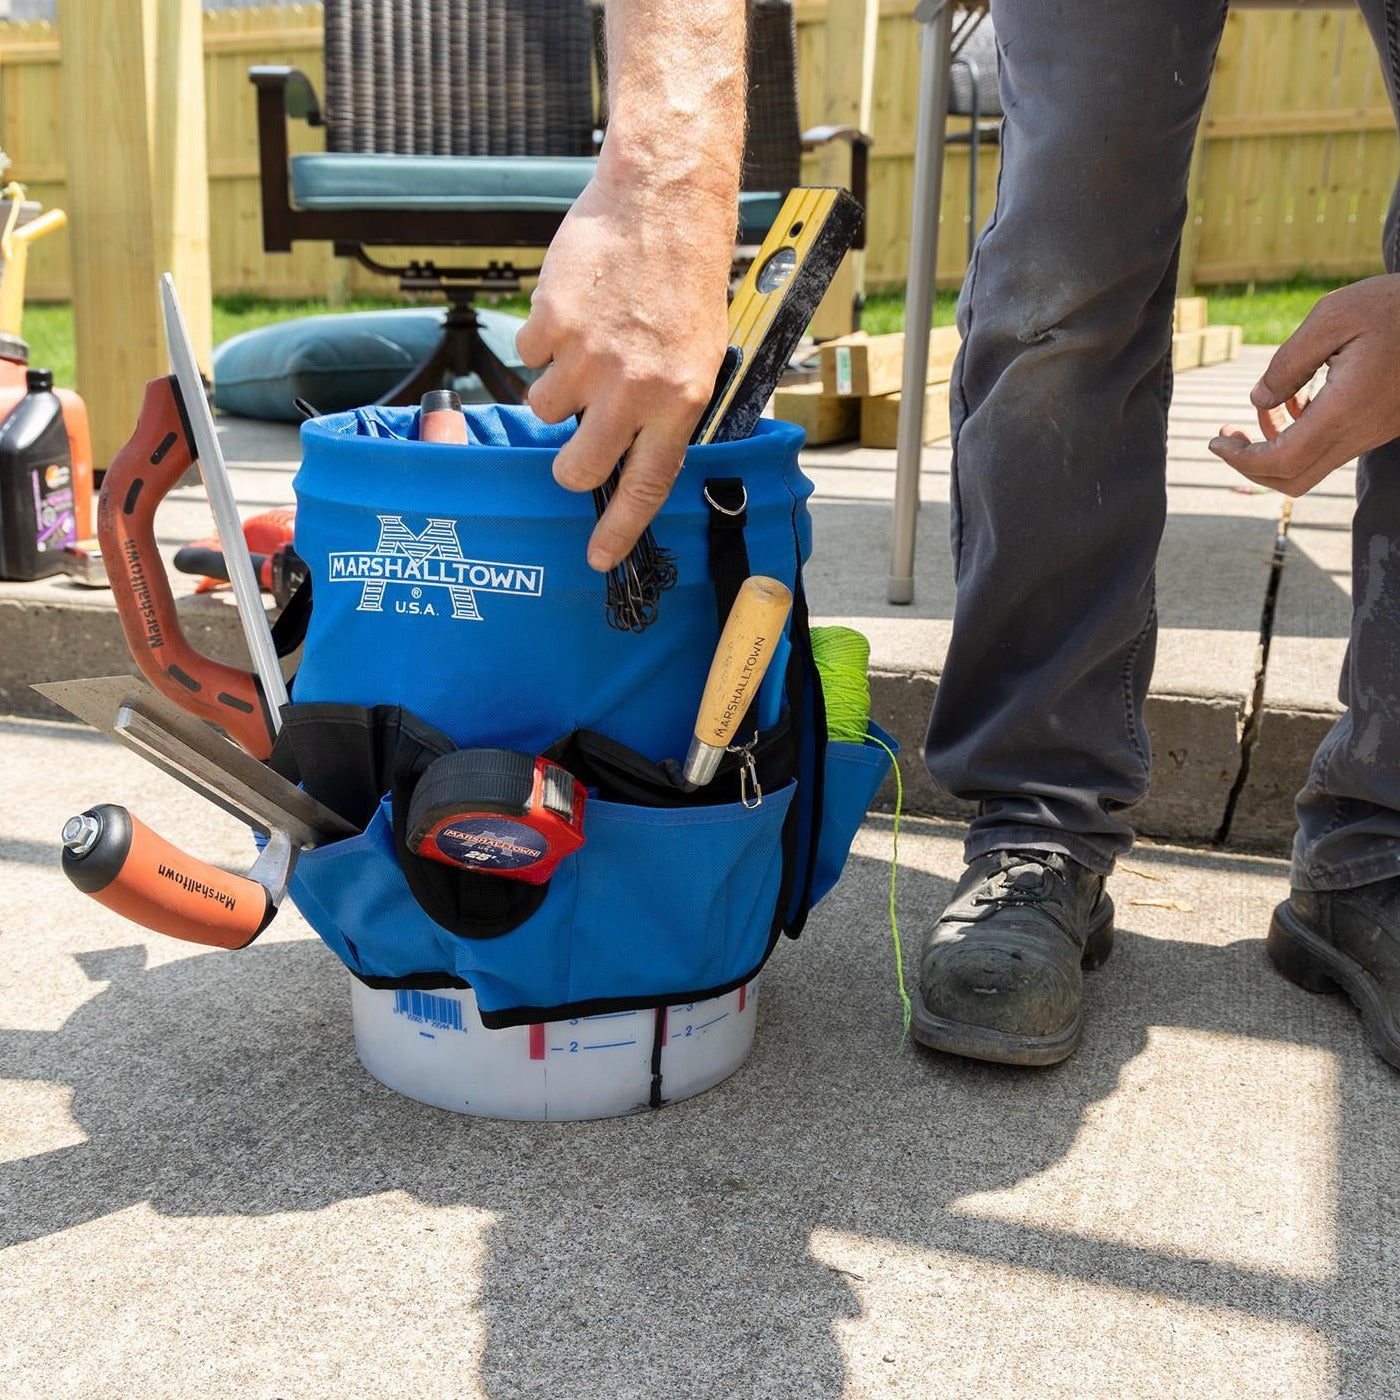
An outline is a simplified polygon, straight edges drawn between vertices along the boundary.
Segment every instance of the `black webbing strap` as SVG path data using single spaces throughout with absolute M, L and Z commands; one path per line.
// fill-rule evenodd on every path
M 716 601 L 718 626 L 722 630 L 740 590 L 750 571 L 744 532 L 747 522 L 747 492 L 742 478 L 712 478 L 705 481 L 704 496 L 709 515 L 708 558 Z
M 787 923 L 787 933 L 795 939 L 801 933 L 811 907 L 816 865 L 816 854 L 823 817 L 825 764 L 828 738 L 826 711 L 821 678 L 815 663 L 800 560 L 795 577 L 791 632 L 794 665 L 800 670 L 799 694 L 800 716 L 796 726 L 799 739 L 799 777 L 808 783 L 810 795 L 806 850 L 806 867 L 801 876 L 801 894 Z
M 704 497 L 708 512 L 708 559 L 716 603 L 718 626 L 721 634 L 744 581 L 751 575 L 744 533 L 747 522 L 747 492 L 742 478 L 712 478 L 705 481 Z M 757 728 L 756 695 L 736 733 L 750 736 Z
M 272 637 L 275 653 L 280 659 L 293 654 L 305 639 L 311 614 L 312 600 L 311 580 L 308 573 L 283 608 L 272 626 Z
M 823 805 L 824 769 L 827 738 L 824 698 L 813 655 L 807 606 L 799 556 L 795 573 L 790 630 L 791 652 L 786 680 L 788 701 L 798 745 L 797 772 L 808 798 L 801 793 L 792 805 L 782 832 L 783 874 L 775 923 L 795 938 L 802 932 L 810 907 Z M 747 495 L 742 478 L 718 478 L 705 481 L 704 496 L 709 514 L 709 562 L 721 631 L 750 568 L 744 534 L 747 518 Z M 756 709 L 752 703 L 739 732 L 750 734 L 756 726 Z
M 653 1039 L 651 1057 L 651 1079 L 648 1106 L 654 1109 L 662 1107 L 665 1101 L 662 1096 L 663 1076 L 663 1052 L 666 1036 L 666 1029 L 669 1007 L 663 1005 L 654 1009 Z

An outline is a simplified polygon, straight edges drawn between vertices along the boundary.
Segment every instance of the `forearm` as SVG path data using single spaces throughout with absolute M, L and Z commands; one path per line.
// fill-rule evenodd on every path
M 736 230 L 746 102 L 744 0 L 608 0 L 610 124 L 594 178 L 574 205 L 551 244 L 516 348 L 525 364 L 546 369 L 530 388 L 529 405 L 548 423 L 579 414 L 581 425 L 555 458 L 555 478 L 572 490 L 599 486 L 625 454 L 620 484 L 592 537 L 588 557 L 596 569 L 610 568 L 624 558 L 663 501 L 681 467 L 691 434 L 711 394 L 728 335 L 727 292 Z
M 699 196 L 727 209 L 737 209 L 746 112 L 745 0 L 608 0 L 606 11 L 609 88 L 609 126 L 600 161 L 600 178 L 644 187 L 661 198 L 676 197 L 690 204 Z

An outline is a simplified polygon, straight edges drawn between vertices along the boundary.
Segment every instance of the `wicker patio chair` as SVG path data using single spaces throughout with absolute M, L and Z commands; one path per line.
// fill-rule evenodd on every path
M 306 76 L 294 68 L 259 66 L 249 72 L 257 93 L 264 249 L 289 252 L 296 241 L 330 241 L 336 253 L 398 280 L 405 291 L 441 290 L 449 303 L 442 340 L 433 356 L 391 393 L 390 402 L 412 402 L 449 374 L 477 373 L 497 401 L 522 401 L 527 384 L 483 344 L 472 305 L 481 294 L 514 291 L 539 265 L 511 260 L 458 264 L 422 249 L 542 249 L 592 175 L 603 115 L 596 111 L 594 68 L 599 28 L 588 0 L 325 0 L 325 102 L 321 103 Z M 759 0 L 752 10 L 749 135 L 740 208 L 740 245 L 760 243 L 788 190 L 798 182 L 804 144 L 797 117 L 794 27 L 790 0 Z M 326 151 L 289 156 L 288 117 L 326 128 Z M 866 138 L 842 128 L 808 133 L 811 142 L 841 138 L 853 142 L 853 191 L 863 203 Z M 402 265 L 391 266 L 368 252 L 393 247 L 416 250 Z

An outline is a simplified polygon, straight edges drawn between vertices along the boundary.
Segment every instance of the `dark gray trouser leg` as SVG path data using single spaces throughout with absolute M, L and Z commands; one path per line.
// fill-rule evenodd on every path
M 1324 890 L 1351 887 L 1400 874 L 1400 443 L 1398 439 L 1362 457 L 1356 479 L 1358 502 L 1353 521 L 1353 614 L 1349 644 L 1340 679 L 1340 699 L 1348 708 L 1316 752 L 1307 785 L 1297 799 L 1299 829 L 1294 851 L 1293 885 L 1302 888 Z M 1397 121 L 1400 125 L 1400 7 L 1392 0 L 1359 0 L 1377 46 Z M 1400 272 L 1400 185 L 1392 199 L 1384 234 L 1384 262 L 1389 272 Z
M 967 858 L 1014 845 L 1059 851 L 1102 874 L 1132 840 L 1121 812 L 1145 793 L 1150 765 L 1142 713 L 1155 648 L 1154 564 L 1165 516 L 1166 413 L 1171 391 L 1170 342 L 1177 258 L 1194 137 L 1225 15 L 1224 0 L 994 0 L 1005 117 L 997 208 L 966 281 L 958 317 L 966 340 L 954 378 L 953 544 L 957 579 L 956 616 L 925 747 L 930 772 L 943 789 L 981 804 L 967 841 Z

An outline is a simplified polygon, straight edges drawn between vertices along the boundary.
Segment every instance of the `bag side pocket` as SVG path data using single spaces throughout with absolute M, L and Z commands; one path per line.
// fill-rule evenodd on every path
M 591 804 L 589 844 L 577 856 L 578 896 L 573 923 L 570 1001 L 582 1003 L 619 1000 L 697 1000 L 747 980 L 764 962 L 776 938 L 776 907 L 782 872 L 782 826 L 797 786 L 791 781 L 751 808 L 738 803 L 687 809 L 656 809 L 601 802 Z
M 408 889 L 395 858 L 390 799 L 382 799 L 362 834 L 301 853 L 289 887 L 295 904 L 311 926 L 352 971 L 366 978 L 391 978 L 447 967 L 442 950 L 443 933 L 424 913 Z
M 879 788 L 892 768 L 890 753 L 869 738 L 862 744 L 829 739 L 826 753 L 823 815 L 817 850 L 813 892 L 814 903 L 831 890 L 839 879 L 854 839 Z M 868 726 L 868 735 L 885 743 L 897 755 L 900 745 L 873 721 Z

